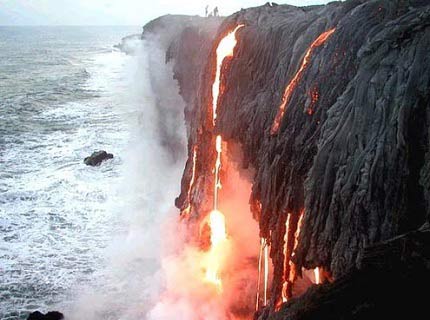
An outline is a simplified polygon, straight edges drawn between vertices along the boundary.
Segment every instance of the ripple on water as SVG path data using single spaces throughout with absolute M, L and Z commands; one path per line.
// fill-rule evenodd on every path
M 117 201 L 115 187 L 120 181 L 121 155 L 128 141 L 128 126 L 123 107 L 124 77 L 123 65 L 126 58 L 120 53 L 105 49 L 119 40 L 110 40 L 102 45 L 90 45 L 96 38 L 70 45 L 74 40 L 59 44 L 53 38 L 44 47 L 55 44 L 53 48 L 45 50 L 40 48 L 43 38 L 34 43 L 35 48 L 31 48 L 31 37 L 22 43 L 21 48 L 6 56 L 4 49 L 0 54 L 0 61 L 2 85 L 0 91 L 0 218 L 0 319 L 25 319 L 28 313 L 37 309 L 45 311 L 52 306 L 68 299 L 72 288 L 91 281 L 104 262 L 102 251 L 106 246 L 116 222 L 116 212 L 110 209 L 110 203 Z M 96 168 L 85 166 L 82 159 L 98 149 L 105 149 L 114 153 L 115 158 Z M 65 37 L 65 32 L 59 32 L 58 41 Z M 117 34 L 119 39 L 126 34 Z M 39 37 L 36 31 L 32 37 Z M 9 40 L 7 46 L 14 46 Z

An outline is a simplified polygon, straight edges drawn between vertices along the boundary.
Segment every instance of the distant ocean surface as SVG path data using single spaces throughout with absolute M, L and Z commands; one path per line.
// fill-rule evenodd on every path
M 121 183 L 122 157 L 130 138 L 130 123 L 136 120 L 136 110 L 128 103 L 127 64 L 131 58 L 113 47 L 125 36 L 141 32 L 141 27 L 0 27 L 0 319 L 25 319 L 30 311 L 40 310 L 44 312 L 61 307 L 73 300 L 74 289 L 94 280 L 106 261 L 102 253 L 113 233 L 120 232 L 119 206 L 118 187 Z M 88 167 L 83 164 L 83 158 L 100 149 L 113 153 L 115 157 L 99 167 Z

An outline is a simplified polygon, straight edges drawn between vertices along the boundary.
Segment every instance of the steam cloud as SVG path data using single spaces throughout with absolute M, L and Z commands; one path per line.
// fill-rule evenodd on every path
M 200 319 L 215 320 L 247 318 L 252 310 L 256 281 L 256 256 L 259 244 L 257 223 L 251 219 L 248 202 L 251 184 L 241 177 L 231 161 L 222 160 L 224 167 L 229 173 L 221 192 L 220 210 L 225 214 L 229 238 L 223 263 L 223 291 L 220 295 L 214 286 L 204 282 L 203 264 L 206 254 L 185 239 L 189 238 L 187 225 L 179 222 L 179 212 L 173 205 L 175 197 L 179 194 L 181 177 L 186 158 L 186 132 L 183 118 L 184 103 L 178 92 L 178 87 L 172 76 L 172 63 L 165 64 L 165 49 L 157 38 L 143 40 L 135 60 L 136 65 L 129 66 L 135 73 L 133 79 L 134 102 L 140 108 L 130 116 L 139 120 L 135 124 L 128 153 L 124 157 L 124 183 L 120 188 L 120 196 L 125 202 L 120 206 L 127 223 L 127 230 L 117 238 L 109 248 L 109 264 L 99 276 L 96 288 L 79 288 L 80 301 L 68 312 L 68 319 L 78 319 L 99 320 L 103 319 L 192 320 Z

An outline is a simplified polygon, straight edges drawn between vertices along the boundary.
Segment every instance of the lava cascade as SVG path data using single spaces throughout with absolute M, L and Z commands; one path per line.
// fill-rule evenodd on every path
M 279 130 L 280 125 L 285 113 L 288 104 L 294 91 L 301 79 L 305 70 L 309 63 L 313 52 L 315 48 L 319 47 L 324 44 L 331 35 L 335 32 L 336 28 L 333 28 L 321 34 L 310 46 L 306 52 L 299 69 L 292 79 L 286 87 L 283 94 L 282 100 L 275 118 L 270 131 L 272 135 L 275 135 Z

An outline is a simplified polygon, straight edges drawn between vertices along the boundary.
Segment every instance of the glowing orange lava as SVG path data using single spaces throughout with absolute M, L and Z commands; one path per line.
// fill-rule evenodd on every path
M 284 264 L 283 281 L 282 296 L 282 300 L 283 302 L 287 302 L 288 298 L 288 280 L 289 260 L 289 254 L 288 250 L 289 246 L 289 236 L 290 220 L 291 214 L 287 215 L 286 225 L 286 229 L 284 237 L 284 246 L 283 250 L 284 256 Z
M 214 127 L 217 117 L 217 108 L 218 98 L 220 93 L 220 89 L 221 69 L 223 61 L 227 57 L 233 57 L 234 49 L 237 43 L 236 34 L 237 31 L 245 25 L 238 25 L 235 29 L 227 34 L 219 43 L 216 52 L 216 73 L 215 80 L 212 86 L 212 100 L 213 123 Z
M 258 311 L 260 303 L 260 288 L 262 269 L 262 259 L 265 244 L 265 240 L 264 238 L 260 238 L 260 248 L 259 252 L 258 269 L 257 289 L 256 300 L 255 310 Z
M 320 276 L 320 271 L 319 267 L 318 267 L 314 269 L 315 281 L 316 284 L 320 284 L 321 283 Z
M 269 269 L 269 247 L 266 239 L 264 250 L 264 304 L 266 307 L 267 303 L 267 295 L 268 287 Z
M 293 78 L 289 83 L 285 89 L 280 106 L 279 105 L 278 111 L 271 128 L 271 135 L 276 134 L 279 130 L 280 124 L 282 120 L 287 106 L 291 98 L 292 94 L 294 90 L 297 86 L 306 68 L 310 61 L 311 56 L 314 49 L 320 46 L 325 43 L 330 36 L 335 32 L 336 27 L 321 34 L 311 45 L 306 52 L 301 65 L 299 69 Z
M 220 255 L 222 255 L 223 245 L 227 239 L 227 236 L 225 224 L 225 217 L 221 212 L 217 210 L 212 210 L 209 216 L 209 224 L 211 231 L 210 239 L 211 241 L 211 247 L 207 257 L 207 266 L 205 280 L 216 285 L 219 291 L 223 290 L 222 289 L 222 284 L 221 279 L 219 275 L 220 266 Z
M 221 267 L 220 262 L 222 260 L 223 254 L 224 243 L 227 239 L 225 220 L 224 216 L 218 209 L 218 191 L 221 186 L 219 172 L 220 174 L 222 145 L 222 139 L 219 134 L 216 138 L 216 150 L 217 154 L 214 172 L 214 185 L 213 208 L 209 216 L 209 221 L 211 245 L 208 255 L 208 261 L 205 280 L 216 285 L 220 292 L 222 288 L 222 283 L 219 275 L 220 267 Z
M 197 146 L 194 146 L 193 149 L 193 157 L 192 174 L 190 182 L 188 187 L 187 198 L 188 205 L 187 206 L 181 213 L 182 216 L 186 216 L 190 213 L 191 209 L 191 193 L 195 180 L 195 174 L 197 159 Z
M 214 170 L 213 209 L 209 215 L 209 219 L 211 246 L 208 255 L 208 259 L 205 280 L 216 285 L 220 292 L 222 289 L 222 281 L 220 276 L 221 262 L 225 254 L 224 250 L 227 239 L 225 216 L 218 210 L 218 192 L 221 187 L 220 172 L 221 165 L 222 139 L 221 135 L 218 135 L 215 140 L 216 160 Z M 244 25 L 239 25 L 232 31 L 227 34 L 219 43 L 216 52 L 216 74 L 214 82 L 212 86 L 212 100 L 213 117 L 212 122 L 215 127 L 217 115 L 218 99 L 220 92 L 222 63 L 226 57 L 232 57 L 237 43 L 236 32 Z
M 258 277 L 257 288 L 256 301 L 255 310 L 258 311 L 260 304 L 261 278 L 263 273 L 263 306 L 267 306 L 268 295 L 268 291 L 269 269 L 269 244 L 266 238 L 260 238 L 260 248 L 258 266 Z

